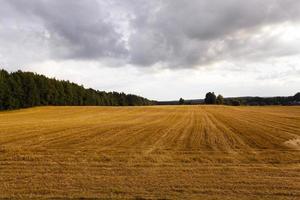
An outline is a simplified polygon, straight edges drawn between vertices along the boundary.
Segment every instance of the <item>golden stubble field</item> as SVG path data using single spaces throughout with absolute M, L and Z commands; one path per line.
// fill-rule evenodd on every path
M 58 199 L 76 198 L 125 199 L 270 199 L 300 199 L 300 107 L 236 107 L 214 106 L 155 106 L 151 107 L 42 107 L 0 113 L 0 198 L 33 199 L 49 198 Z

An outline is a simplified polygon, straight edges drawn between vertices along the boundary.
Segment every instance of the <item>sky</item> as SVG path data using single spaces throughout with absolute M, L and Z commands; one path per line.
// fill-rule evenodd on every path
M 0 13 L 0 67 L 10 71 L 20 70 L 36 72 L 54 78 L 67 80 L 102 91 L 116 91 L 136 94 L 155 100 L 198 99 L 204 97 L 206 92 L 213 91 L 226 97 L 241 96 L 282 96 L 293 95 L 300 90 L 300 0 L 253 0 L 249 1 L 233 0 L 115 0 L 1 0 Z

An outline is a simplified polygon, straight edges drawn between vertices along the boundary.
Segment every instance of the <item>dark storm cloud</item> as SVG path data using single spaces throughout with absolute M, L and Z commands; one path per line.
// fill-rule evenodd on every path
M 293 23 L 298 22 L 300 17 L 300 0 L 253 0 L 249 1 L 237 0 L 153 0 L 149 1 L 143 0 L 124 0 L 120 1 L 114 0 L 107 1 L 95 0 L 78 1 L 68 0 L 5 0 L 1 8 L 0 21 L 4 27 L 17 26 L 8 30 L 14 33 L 24 29 L 28 35 L 31 31 L 43 37 L 45 42 L 36 44 L 39 48 L 47 49 L 52 59 L 71 59 L 98 60 L 110 58 L 139 66 L 148 66 L 159 64 L 170 67 L 190 67 L 208 64 L 224 60 L 232 60 L 241 58 L 252 60 L 282 55 L 299 53 L 299 49 L 288 45 L 282 45 L 276 38 L 260 31 L 264 27 L 288 22 Z M 15 41 L 13 33 L 11 39 L 7 33 L 5 39 L 7 46 Z M 256 34 L 260 34 L 260 40 L 256 39 Z M 31 46 L 28 51 L 38 49 Z M 30 42 L 36 38 L 29 37 Z M 4 30 L 0 28 L 0 36 Z

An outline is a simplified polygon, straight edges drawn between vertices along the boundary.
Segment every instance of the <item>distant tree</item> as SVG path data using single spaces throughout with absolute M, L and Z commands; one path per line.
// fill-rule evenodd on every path
M 9 95 L 9 105 L 10 109 L 15 109 L 20 107 L 21 105 L 20 99 L 24 96 L 23 91 L 21 87 L 21 85 L 19 81 L 12 76 L 10 76 L 8 80 L 9 90 L 10 90 Z
M 21 74 L 22 86 L 24 93 L 23 99 L 24 107 L 30 107 L 40 105 L 40 97 L 37 84 L 35 82 L 34 78 L 35 74 L 29 72 L 25 72 Z
M 10 100 L 11 92 L 8 83 L 9 73 L 4 70 L 0 70 L 0 109 L 4 110 L 6 109 L 10 109 Z
M 224 100 L 223 96 L 219 94 L 217 97 L 216 102 L 218 104 L 224 104 Z
M 180 98 L 179 101 L 179 105 L 183 105 L 185 102 L 183 98 Z
M 300 92 L 298 92 L 298 93 L 293 96 L 295 97 L 293 97 L 295 101 L 300 101 Z
M 205 104 L 216 104 L 216 96 L 214 92 L 208 92 L 206 95 L 205 100 Z

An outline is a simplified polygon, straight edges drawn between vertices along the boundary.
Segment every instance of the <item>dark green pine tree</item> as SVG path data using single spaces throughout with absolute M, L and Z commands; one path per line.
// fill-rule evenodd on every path
M 37 90 L 37 86 L 34 80 L 33 75 L 32 73 L 24 73 L 23 78 L 23 88 L 24 92 L 26 95 L 24 100 L 25 104 L 25 107 L 29 107 L 36 106 L 40 105 L 38 89 Z
M 5 70 L 1 70 L 0 73 L 0 109 L 3 110 L 10 109 L 11 102 L 10 102 L 11 100 L 10 95 L 11 97 L 11 92 L 8 83 L 8 79 L 9 75 Z

